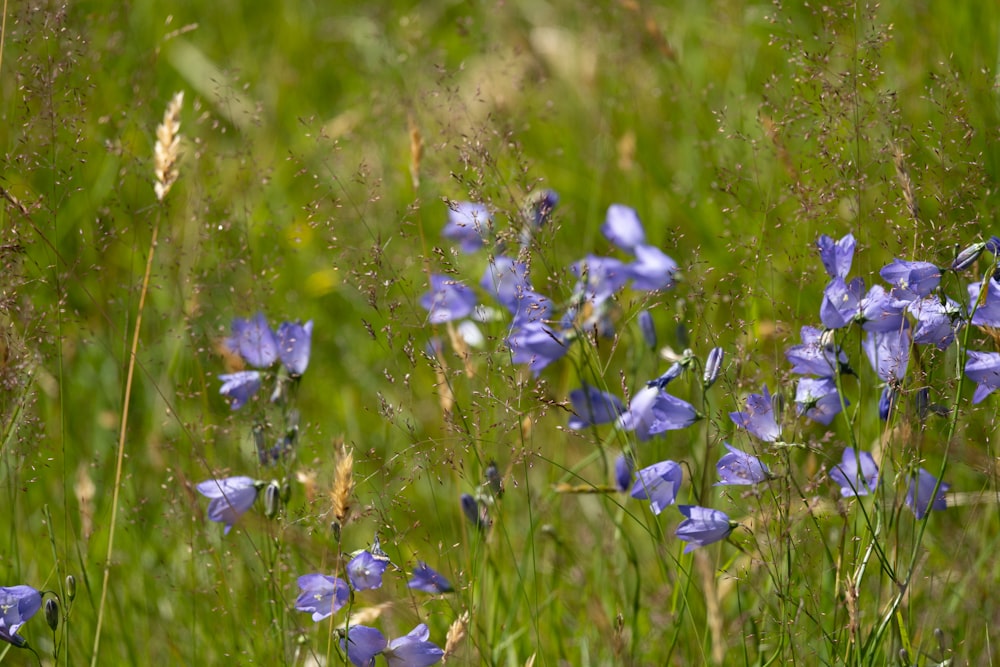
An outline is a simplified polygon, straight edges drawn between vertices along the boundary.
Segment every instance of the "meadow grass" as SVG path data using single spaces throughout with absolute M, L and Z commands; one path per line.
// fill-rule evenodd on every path
M 826 427 L 795 414 L 796 375 L 785 355 L 805 325 L 820 327 L 820 305 L 830 281 L 815 244 L 821 235 L 858 240 L 850 274 L 871 286 L 894 257 L 949 267 L 959 251 L 997 231 L 999 9 L 988 3 L 607 3 L 274 3 L 273 2 L 5 4 L 0 79 L 3 206 L 0 210 L 0 480 L 10 521 L 0 549 L 0 586 L 31 585 L 59 604 L 54 632 L 40 614 L 18 630 L 35 652 L 3 644 L 0 660 L 12 664 L 349 664 L 339 641 L 346 627 L 369 626 L 398 639 L 423 622 L 448 664 L 524 665 L 797 664 L 992 664 L 998 609 L 996 395 L 972 403 L 976 383 L 964 374 L 970 351 L 995 352 L 993 328 L 966 325 L 948 348 L 913 344 L 887 420 L 878 414 L 883 385 L 862 349 L 866 334 L 853 325 L 830 333 L 855 371 L 835 375 L 844 410 Z M 226 343 L 235 320 L 261 313 L 271 322 L 313 322 L 310 360 L 300 380 L 281 372 L 284 399 L 271 403 L 274 376 L 238 411 L 220 393 L 220 376 L 251 367 Z M 570 265 L 591 254 L 633 261 L 600 231 L 612 203 L 636 209 L 648 241 L 680 264 L 673 288 L 647 292 L 626 286 L 603 304 L 586 303 Z M 644 440 L 613 423 L 573 430 L 570 392 L 586 384 L 629 400 L 681 358 L 688 367 L 666 390 L 697 408 L 703 420 Z M 532 286 L 554 304 L 550 325 L 569 350 L 535 375 L 508 345 L 512 317 L 477 284 L 500 249 L 529 265 Z M 677 503 L 723 510 L 738 526 L 726 538 L 685 553 L 676 506 L 654 515 L 650 504 L 615 489 L 615 458 L 625 451 L 641 469 L 669 458 L 684 470 Z M 348 576 L 344 567 L 377 536 L 390 561 L 380 589 L 355 590 L 343 608 L 318 622 L 296 607 L 301 575 Z M 481 346 L 420 305 L 434 274 L 463 282 L 494 315 L 480 318 Z M 228 532 L 210 518 L 204 482 L 243 475 L 259 482 L 256 501 Z M 457 202 L 481 202 L 493 215 L 487 247 L 467 254 L 441 232 Z M 867 497 L 844 498 L 829 475 L 847 446 L 876 456 L 880 485 Z M 724 442 L 761 458 L 771 475 L 751 486 L 714 486 Z M 767 385 L 782 436 L 763 442 L 730 418 Z M 920 467 L 945 483 L 946 509 L 917 517 L 906 504 L 908 485 Z M 997 268 L 988 251 L 965 271 L 944 271 L 939 290 L 970 310 L 968 286 Z M 455 591 L 432 595 L 406 586 L 420 560 L 449 579 Z M 545 225 L 532 227 L 524 203 L 548 188 L 560 198 Z M 719 378 L 706 389 L 701 374 L 710 349 L 726 352 Z M 649 347 L 639 327 L 641 310 L 650 312 L 659 341 Z M 264 465 L 256 437 L 269 449 L 289 437 L 295 443 Z

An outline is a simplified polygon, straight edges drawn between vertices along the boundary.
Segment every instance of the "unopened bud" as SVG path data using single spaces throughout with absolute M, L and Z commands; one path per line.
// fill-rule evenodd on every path
M 57 600 L 54 598 L 48 598 L 44 604 L 44 615 L 47 623 L 53 632 L 57 630 L 59 623 L 59 606 Z
M 266 486 L 264 496 L 265 516 L 268 518 L 274 518 L 280 509 L 281 504 L 280 493 L 280 488 L 277 481 L 272 481 Z
M 705 363 L 703 379 L 703 385 L 706 390 L 714 384 L 718 377 L 721 368 L 721 364 L 724 358 L 724 350 L 720 347 L 715 347 L 710 352 Z
M 986 248 L 987 244 L 983 242 L 979 242 L 969 246 L 959 253 L 953 262 L 950 268 L 956 272 L 961 271 L 969 267 L 976 261 Z
M 785 399 L 783 393 L 777 392 L 771 395 L 771 405 L 774 415 L 775 421 L 780 423 L 785 405 Z
M 641 310 L 638 315 L 638 324 L 643 338 L 647 345 L 651 350 L 655 350 L 657 346 L 657 335 L 654 322 L 650 313 L 646 310 Z
M 72 575 L 67 575 L 65 579 L 65 594 L 69 601 L 73 601 L 75 597 L 76 593 L 76 578 Z

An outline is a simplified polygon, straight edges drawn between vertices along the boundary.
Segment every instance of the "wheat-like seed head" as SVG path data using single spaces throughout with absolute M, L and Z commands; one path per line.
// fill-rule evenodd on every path
M 469 612 L 465 610 L 451 625 L 447 634 L 442 662 L 447 662 L 447 659 L 457 651 L 459 645 L 464 638 L 466 633 L 466 628 L 469 622 Z
M 157 128 L 154 152 L 154 172 L 156 180 L 154 188 L 158 201 L 162 201 L 179 176 L 176 166 L 179 156 L 180 137 L 179 133 L 180 123 L 179 117 L 183 102 L 183 91 L 175 94 L 165 111 L 163 121 Z
M 338 452 L 337 463 L 334 476 L 334 483 L 330 492 L 334 517 L 338 525 L 342 527 L 346 523 L 351 507 L 351 497 L 354 489 L 353 470 L 353 451 L 347 449 L 341 441 L 338 445 Z

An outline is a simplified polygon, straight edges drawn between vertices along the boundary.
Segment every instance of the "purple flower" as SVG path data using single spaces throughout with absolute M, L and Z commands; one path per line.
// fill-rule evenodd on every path
M 653 407 L 661 391 L 657 386 L 643 388 L 634 394 L 630 402 L 628 410 L 618 419 L 618 427 L 626 431 L 635 431 L 637 438 L 641 441 L 645 441 L 651 438 L 650 428 L 654 420 Z
M 829 329 L 839 329 L 862 319 L 861 302 L 865 291 L 864 279 L 856 278 L 847 284 L 842 277 L 836 277 L 826 286 L 820 309 L 821 322 Z
M 39 591 L 29 585 L 19 585 L 11 587 L 0 587 L 0 639 L 8 642 L 18 648 L 25 648 L 29 642 L 17 633 L 22 625 L 38 612 L 42 604 L 42 599 Z
M 311 338 L 314 323 L 310 320 L 303 325 L 298 323 L 284 322 L 278 328 L 276 337 L 278 345 L 278 351 L 279 357 L 290 374 L 294 376 L 299 376 L 303 374 L 308 366 L 310 356 Z
M 555 332 L 540 321 L 528 321 L 511 333 L 507 340 L 508 345 L 513 353 L 512 358 L 513 363 L 527 363 L 535 376 L 538 376 L 542 369 L 566 354 L 569 348 L 569 343 L 562 335 Z
M 908 302 L 927 296 L 938 286 L 941 276 L 941 271 L 936 265 L 926 262 L 914 262 L 896 259 L 892 263 L 882 268 L 880 274 L 882 278 L 893 286 L 891 294 L 897 301 Z
M 799 415 L 804 414 L 809 418 L 824 425 L 829 425 L 837 414 L 841 412 L 842 407 L 835 380 L 831 377 L 817 378 L 801 378 L 798 384 L 795 398 Z M 845 405 L 849 403 L 845 396 Z
M 454 202 L 449 204 L 448 221 L 442 232 L 443 237 L 459 242 L 463 252 L 470 253 L 477 251 L 484 244 L 483 237 L 487 235 L 492 224 L 492 217 L 485 205 L 468 202 Z
M 920 468 L 918 474 L 911 478 L 907 493 L 906 504 L 914 513 L 917 519 L 922 519 L 929 511 L 946 509 L 947 505 L 945 494 L 951 485 L 940 481 L 925 469 Z
M 769 442 L 777 441 L 781 435 L 781 429 L 775 418 L 771 395 L 766 385 L 763 385 L 763 394 L 750 394 L 747 399 L 747 411 L 733 412 L 728 415 L 736 425 L 744 428 L 759 439 Z
M 639 500 L 651 500 L 651 508 L 654 514 L 659 514 L 668 506 L 674 503 L 683 479 L 682 469 L 679 464 L 670 460 L 657 463 L 638 471 L 636 480 L 631 490 L 631 496 Z
M 749 485 L 756 484 L 766 481 L 770 475 L 769 470 L 766 465 L 761 462 L 759 458 L 735 448 L 727 443 L 723 443 L 729 452 L 720 459 L 716 466 L 721 480 L 714 485 Z
M 480 282 L 481 287 L 512 313 L 519 311 L 518 303 L 525 295 L 531 292 L 531 284 L 529 279 L 527 266 L 508 257 L 501 255 L 491 259 Z
M 670 289 L 674 284 L 674 278 L 678 268 L 676 262 L 656 247 L 645 245 L 638 245 L 633 249 L 637 260 L 626 266 L 626 272 L 633 282 L 632 287 L 637 290 L 644 291 L 653 291 Z
M 1000 328 L 1000 285 L 995 278 L 990 278 L 987 283 L 987 291 L 983 303 L 978 303 L 981 296 L 982 282 L 970 283 L 967 289 L 969 294 L 970 310 L 975 309 L 972 313 L 971 323 L 976 326 L 982 326 Z
M 351 625 L 348 630 L 346 638 L 341 639 L 341 647 L 346 650 L 349 661 L 356 667 L 373 667 L 375 663 L 375 656 L 384 651 L 388 644 L 384 635 L 377 629 L 361 625 Z
M 466 517 L 477 529 L 484 530 L 488 528 L 491 524 L 485 505 L 481 505 L 471 494 L 463 493 L 460 497 L 460 504 L 463 512 Z
M 645 243 L 644 229 L 636 211 L 628 206 L 613 203 L 608 209 L 605 222 L 601 228 L 602 233 L 613 243 L 624 251 L 631 253 L 636 246 Z
M 208 517 L 211 521 L 220 522 L 225 524 L 224 534 L 228 534 L 236 520 L 252 506 L 257 498 L 258 488 L 256 481 L 249 477 L 239 476 L 222 479 L 215 479 L 202 482 L 195 486 L 198 492 L 211 499 L 208 508 Z
M 527 219 L 530 224 L 537 228 L 542 227 L 549 219 L 553 210 L 555 209 L 559 202 L 559 195 L 553 190 L 547 188 L 531 193 L 525 206 Z
M 615 470 L 615 483 L 618 490 L 623 492 L 628 491 L 632 483 L 632 479 L 634 468 L 634 461 L 631 455 L 627 453 L 622 453 L 616 458 L 614 466 Z
M 977 242 L 965 248 L 958 254 L 950 267 L 951 270 L 958 272 L 970 267 L 980 256 L 987 247 L 987 243 L 981 242 Z
M 550 319 L 552 312 L 552 303 L 549 298 L 533 290 L 527 290 L 520 294 L 510 309 L 513 316 L 511 324 L 512 329 L 533 323 L 537 323 Z
M 261 312 L 249 320 L 235 318 L 232 323 L 232 336 L 225 341 L 226 346 L 231 350 L 237 353 L 250 365 L 259 368 L 266 368 L 272 365 L 278 357 L 279 349 L 278 341 L 268 324 L 265 317 Z
M 831 278 L 846 278 L 850 270 L 856 245 L 855 238 L 850 233 L 835 242 L 829 235 L 821 235 L 816 244 L 820 253 L 820 257 L 826 271 Z
M 414 589 L 433 594 L 443 594 L 454 590 L 449 581 L 442 575 L 431 568 L 424 561 L 418 561 L 417 567 L 413 570 L 411 579 L 408 583 L 408 587 Z
M 245 405 L 248 400 L 254 396 L 261 386 L 261 374 L 257 371 L 240 371 L 235 373 L 219 375 L 219 378 L 223 383 L 220 389 L 220 394 L 229 398 L 231 410 L 236 410 Z
M 945 349 L 953 342 L 958 331 L 962 327 L 961 308 L 956 302 L 946 297 L 944 303 L 937 297 L 932 296 L 912 301 L 908 304 L 907 309 L 917 320 L 917 325 L 913 335 L 913 342 L 919 344 L 933 344 L 940 349 Z
M 902 329 L 886 332 L 869 332 L 861 344 L 879 378 L 886 382 L 898 382 L 902 380 L 906 372 L 909 358 L 910 338 L 909 323 L 905 320 Z
M 965 369 L 966 376 L 978 385 L 972 397 L 973 404 L 981 402 L 991 393 L 1000 386 L 1000 354 L 974 351 L 969 351 Z
M 871 454 L 867 452 L 856 452 L 852 447 L 846 447 L 842 455 L 842 462 L 834 467 L 829 473 L 830 479 L 841 487 L 841 496 L 846 497 L 866 495 L 873 493 L 878 483 L 878 468 Z
M 882 388 L 878 404 L 878 408 L 879 416 L 882 421 L 888 421 L 890 412 L 894 409 L 897 404 L 898 398 L 898 394 L 895 388 L 890 385 L 887 385 Z
M 329 576 L 315 573 L 300 576 L 297 582 L 301 592 L 296 601 L 295 608 L 300 611 L 312 614 L 312 619 L 317 622 L 329 617 L 346 604 L 350 596 L 350 590 L 347 583 L 338 577 Z
M 651 315 L 648 310 L 641 310 L 638 314 L 637 318 L 641 334 L 646 344 L 651 350 L 655 350 L 657 346 L 657 335 L 655 325 Z
M 346 566 L 346 571 L 352 588 L 357 591 L 381 588 L 383 574 L 389 563 L 386 558 L 377 558 L 368 551 L 363 551 L 351 559 Z
M 429 321 L 433 324 L 439 324 L 463 318 L 472 313 L 476 305 L 477 300 L 474 292 L 469 288 L 460 282 L 440 274 L 434 274 L 430 276 L 431 284 L 431 289 L 420 298 L 420 305 L 429 311 Z
M 839 346 L 835 349 L 833 344 L 824 344 L 822 330 L 809 326 L 803 326 L 801 330 L 802 345 L 793 346 L 786 351 L 786 357 L 792 365 L 792 373 L 807 375 L 830 376 L 835 374 L 847 365 L 847 356 Z
M 735 527 L 726 514 L 720 511 L 698 506 L 684 505 L 679 505 L 678 509 L 686 518 L 678 527 L 675 532 L 675 536 L 688 543 L 683 552 L 688 553 L 696 548 L 720 541 L 728 537 Z
M 574 414 L 569 418 L 568 428 L 575 430 L 581 430 L 593 425 L 615 422 L 625 410 L 621 400 L 611 394 L 585 384 L 583 388 L 571 391 L 569 396 L 573 406 Z
M 703 377 L 703 386 L 706 390 L 714 384 L 718 377 L 724 357 L 724 350 L 720 347 L 714 347 L 710 352 L 705 363 Z
M 675 362 L 666 372 L 656 379 L 647 382 L 647 387 L 655 387 L 661 390 L 665 389 L 673 380 L 679 378 L 683 373 L 685 369 L 685 365 L 680 362 Z
M 574 291 L 578 299 L 587 299 L 595 309 L 602 304 L 623 288 L 630 276 L 628 268 L 619 260 L 613 258 L 588 255 L 586 258 L 575 263 L 570 267 L 573 274 L 580 279 Z
M 905 304 L 898 302 L 880 285 L 873 285 L 861 300 L 860 305 L 860 320 L 864 331 L 884 332 L 897 330 L 902 326 L 903 316 L 903 308 Z
M 380 652 L 384 655 L 390 667 L 428 667 L 440 661 L 444 655 L 443 651 L 429 640 L 429 631 L 425 624 L 420 624 L 405 636 L 388 642 L 382 633 L 376 629 L 365 626 L 357 625 L 350 627 L 346 638 L 341 640 L 341 645 L 346 651 L 350 662 L 357 667 L 372 667 L 375 663 L 375 658 Z

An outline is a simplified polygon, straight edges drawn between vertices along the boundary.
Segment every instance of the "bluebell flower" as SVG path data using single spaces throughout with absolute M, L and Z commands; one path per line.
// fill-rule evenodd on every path
M 388 559 L 377 558 L 370 552 L 366 550 L 359 553 L 350 560 L 345 568 L 352 588 L 357 591 L 380 588 L 382 584 L 382 578 L 385 570 L 389 564 Z
M 678 527 L 675 532 L 676 537 L 688 543 L 683 552 L 688 553 L 696 548 L 704 546 L 726 539 L 736 526 L 724 512 L 699 506 L 679 505 L 678 509 L 686 518 Z
M 557 206 L 560 200 L 558 193 L 551 189 L 541 189 L 530 194 L 525 205 L 526 219 L 533 227 L 538 228 L 542 227 L 550 218 L 553 211 Z
M 632 279 L 632 287 L 637 290 L 644 291 L 652 291 L 665 290 L 673 288 L 678 266 L 674 260 L 654 246 L 642 245 L 637 245 L 634 249 L 636 260 L 625 267 L 628 277 Z
M 39 591 L 29 585 L 19 585 L 10 587 L 0 587 L 0 640 L 6 641 L 18 648 L 25 648 L 29 643 L 18 632 L 22 625 L 38 612 L 42 604 L 42 598 Z
M 349 661 L 356 667 L 374 667 L 376 656 L 384 651 L 388 644 L 384 635 L 377 629 L 361 625 L 350 625 L 347 631 L 347 636 L 341 639 L 341 647 L 346 651 Z
M 880 274 L 882 278 L 893 286 L 891 292 L 892 297 L 898 301 L 907 303 L 916 299 L 928 296 L 940 283 L 941 271 L 936 265 L 926 262 L 917 262 L 895 259 L 892 263 L 882 268 Z
M 722 456 L 715 466 L 721 480 L 714 485 L 752 485 L 766 481 L 771 476 L 768 467 L 757 457 L 733 447 L 727 443 L 722 443 L 730 452 Z
M 724 350 L 720 347 L 714 347 L 709 353 L 705 363 L 703 377 L 703 388 L 706 390 L 712 386 L 716 381 L 720 372 L 722 362 L 724 358 Z
M 672 381 L 680 377 L 683 373 L 685 369 L 685 365 L 681 362 L 674 362 L 662 375 L 655 379 L 647 382 L 647 387 L 655 387 L 661 390 L 665 389 Z
M 431 568 L 424 561 L 418 561 L 417 567 L 413 570 L 411 579 L 408 583 L 408 587 L 414 589 L 433 594 L 443 594 L 454 590 L 449 581 L 442 575 Z
M 879 378 L 886 382 L 892 382 L 897 383 L 904 378 L 908 365 L 910 345 L 909 322 L 904 320 L 903 327 L 898 330 L 886 332 L 869 332 L 862 342 L 862 346 L 872 366 Z
M 484 245 L 484 237 L 489 235 L 492 224 L 492 217 L 485 205 L 469 202 L 454 202 L 449 205 L 448 220 L 442 232 L 443 236 L 454 241 L 458 241 L 463 252 L 472 253 L 476 251 Z
M 981 242 L 977 242 L 965 248 L 958 254 L 950 267 L 951 270 L 957 272 L 962 271 L 971 266 L 987 248 L 987 243 Z
M 252 477 L 238 476 L 221 479 L 215 479 L 202 482 L 196 486 L 197 491 L 211 500 L 208 507 L 208 517 L 211 521 L 225 523 L 224 533 L 228 534 L 234 524 L 241 515 L 251 508 L 257 497 L 259 489 L 257 482 Z
M 516 313 L 519 309 L 518 303 L 525 294 L 529 293 L 532 289 L 526 264 L 514 260 L 506 256 L 499 255 L 491 259 L 480 282 L 481 287 L 512 313 Z
M 627 411 L 621 415 L 617 423 L 618 427 L 626 431 L 634 431 L 638 440 L 645 441 L 653 437 L 649 430 L 656 418 L 653 413 L 653 407 L 661 391 L 657 386 L 642 388 L 633 395 Z
M 659 391 L 652 407 L 653 420 L 648 429 L 651 436 L 670 430 L 677 430 L 686 428 L 702 417 L 691 404 L 664 391 Z
M 581 389 L 577 389 L 570 392 L 569 397 L 572 404 L 574 413 L 569 419 L 568 428 L 576 430 L 581 430 L 593 425 L 615 422 L 625 410 L 624 406 L 617 396 L 585 384 Z
M 994 235 L 986 241 L 985 245 L 985 249 L 995 255 L 1000 255 L 1000 237 Z
M 226 346 L 232 351 L 237 353 L 250 365 L 257 368 L 268 368 L 278 359 L 279 347 L 277 339 L 269 326 L 265 317 L 261 312 L 250 319 L 234 318 L 232 325 L 232 336 L 225 341 Z
M 772 398 L 768 388 L 764 385 L 762 394 L 750 394 L 747 399 L 747 411 L 731 412 L 729 416 L 736 425 L 743 428 L 761 440 L 769 442 L 777 441 L 781 435 L 781 429 L 777 422 L 774 414 Z
M 279 326 L 276 336 L 279 357 L 291 376 L 301 376 L 307 369 L 310 357 L 311 337 L 314 323 L 310 320 L 304 324 L 284 322 Z
M 556 332 L 540 321 L 528 321 L 511 333 L 507 339 L 507 343 L 512 352 L 512 360 L 514 364 L 527 363 L 536 377 L 548 365 L 564 356 L 568 351 L 570 342 L 563 335 Z
M 545 322 L 551 318 L 553 308 L 551 299 L 533 290 L 526 290 L 516 299 L 511 310 L 512 315 L 511 328 L 515 329 L 529 324 Z
M 655 350 L 657 346 L 657 334 L 653 318 L 648 310 L 642 310 L 637 314 L 637 319 L 640 331 L 647 346 L 650 350 Z
M 420 298 L 420 305 L 429 311 L 428 321 L 433 324 L 439 324 L 464 318 L 472 313 L 476 305 L 477 301 L 475 293 L 461 282 L 440 274 L 430 275 L 431 289 Z
M 878 468 L 871 453 L 860 451 L 856 453 L 852 447 L 846 447 L 842 455 L 841 463 L 833 467 L 829 474 L 830 479 L 841 487 L 841 496 L 848 497 L 866 495 L 874 492 L 878 483 Z
M 822 378 L 800 378 L 797 388 L 795 400 L 797 405 L 798 413 L 824 425 L 829 425 L 837 414 L 841 413 L 842 407 L 840 397 L 835 381 L 831 376 Z M 845 396 L 844 403 L 849 404 Z
M 830 236 L 823 234 L 816 243 L 820 253 L 820 257 L 826 271 L 831 278 L 846 278 L 850 270 L 856 245 L 855 238 L 850 233 L 835 242 Z
M 237 410 L 253 397 L 261 386 L 262 377 L 259 371 L 241 371 L 231 374 L 223 374 L 218 377 L 223 382 L 219 393 L 229 399 L 231 410 Z
M 848 360 L 846 355 L 839 346 L 824 342 L 823 331 L 817 328 L 809 326 L 803 326 L 801 330 L 802 344 L 793 346 L 786 351 L 786 358 L 792 365 L 791 372 L 804 375 L 831 376 L 844 369 Z
M 943 482 L 939 483 L 937 478 L 921 467 L 918 474 L 911 478 L 907 491 L 906 504 L 914 513 L 917 519 L 922 519 L 929 511 L 946 509 L 947 505 L 945 494 L 951 486 Z
M 627 453 L 622 453 L 616 458 L 614 466 L 615 484 L 619 491 L 627 492 L 632 484 L 632 480 L 634 469 L 634 461 L 631 455 Z
M 983 302 L 979 303 L 982 286 L 982 282 L 970 283 L 967 288 L 969 296 L 970 309 L 975 308 L 972 313 L 971 322 L 974 326 L 982 326 L 996 328 L 1000 328 L 1000 285 L 995 278 L 990 278 L 987 282 L 987 291 Z
M 969 351 L 965 368 L 965 373 L 968 378 L 978 384 L 971 400 L 975 404 L 979 403 L 1000 386 L 1000 354 L 974 351 Z
M 962 325 L 961 308 L 955 301 L 946 297 L 944 303 L 936 295 L 911 301 L 907 306 L 907 310 L 917 319 L 917 326 L 913 333 L 913 342 L 919 344 L 932 344 L 942 350 L 950 346 Z
M 318 622 L 329 617 L 346 604 L 350 597 L 350 590 L 348 584 L 338 577 L 324 575 L 317 573 L 300 576 L 297 581 L 301 592 L 296 601 L 295 608 L 300 611 L 312 614 L 312 620 Z
M 653 513 L 658 515 L 668 506 L 674 503 L 678 492 L 682 483 L 683 473 L 681 466 L 674 461 L 666 460 L 642 469 L 636 473 L 636 480 L 631 490 L 631 497 L 642 500 L 650 500 Z
M 589 255 L 584 259 L 572 264 L 570 268 L 573 274 L 580 279 L 574 290 L 574 296 L 578 299 L 585 299 L 596 309 L 622 289 L 630 277 L 629 271 L 625 264 L 619 260 L 612 258 Z
M 429 630 L 425 624 L 419 624 L 405 636 L 391 640 L 383 653 L 390 667 L 428 667 L 440 661 L 444 655 L 444 651 L 432 642 L 429 641 Z
M 478 529 L 484 531 L 490 527 L 491 522 L 485 505 L 481 505 L 477 499 L 468 493 L 463 493 L 460 497 L 460 503 L 463 513 L 470 522 Z
M 860 301 L 860 320 L 862 328 L 866 331 L 879 332 L 887 332 L 897 330 L 901 327 L 904 318 L 903 313 L 904 304 L 896 301 L 881 285 L 873 285 Z
M 882 387 L 878 405 L 879 418 L 883 421 L 888 421 L 890 413 L 896 406 L 898 402 L 898 391 L 892 385 L 888 384 Z
M 861 302 L 865 292 L 864 280 L 860 278 L 855 278 L 848 284 L 842 277 L 836 277 L 826 286 L 820 308 L 820 318 L 825 327 L 829 329 L 836 329 L 845 327 L 856 321 L 860 322 L 862 318 Z
M 635 247 L 645 243 L 645 235 L 643 226 L 635 210 L 627 206 L 619 204 L 612 204 L 608 209 L 605 221 L 601 228 L 602 233 L 619 248 L 627 252 L 632 253 Z

